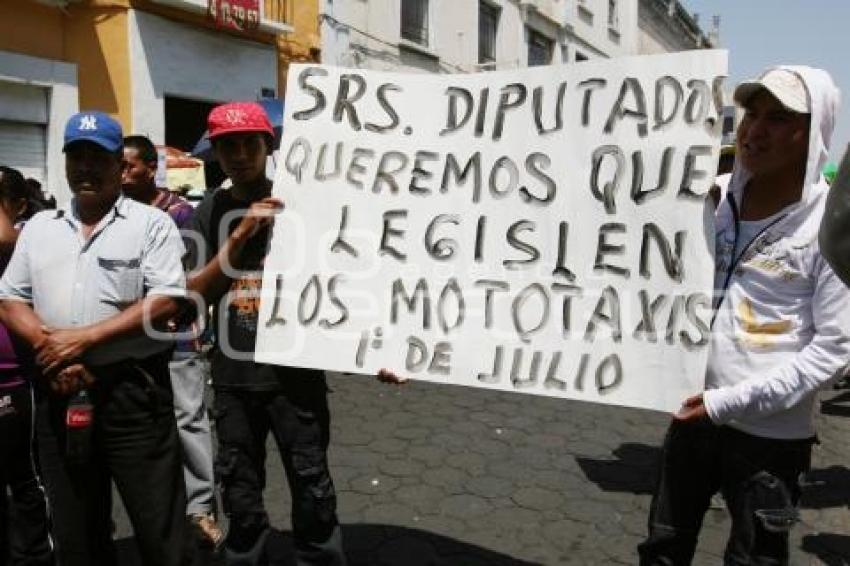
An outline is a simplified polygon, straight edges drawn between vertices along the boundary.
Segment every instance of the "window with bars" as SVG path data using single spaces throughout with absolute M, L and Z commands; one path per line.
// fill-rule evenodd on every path
M 429 43 L 428 36 L 428 0 L 401 0 L 401 37 L 407 40 L 427 47 Z
M 478 52 L 478 64 L 496 63 L 496 46 L 497 34 L 500 12 L 499 8 L 483 0 L 479 1 L 479 29 Z
M 553 45 L 553 41 L 539 32 L 529 29 L 528 32 L 528 66 L 534 66 L 547 65 L 551 63 L 552 59 Z

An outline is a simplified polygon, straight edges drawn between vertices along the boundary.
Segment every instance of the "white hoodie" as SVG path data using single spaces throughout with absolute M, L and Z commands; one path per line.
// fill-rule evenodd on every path
M 850 293 L 819 253 L 818 232 L 828 187 L 820 173 L 826 160 L 839 102 L 838 90 L 825 72 L 807 67 L 782 67 L 797 74 L 807 86 L 811 103 L 811 123 L 807 168 L 801 200 L 785 209 L 777 222 L 771 225 L 750 244 L 731 274 L 713 323 L 704 401 L 710 419 L 716 424 L 726 424 L 755 436 L 783 439 L 812 438 L 816 391 L 850 360 Z M 742 167 L 736 166 L 729 185 L 728 196 L 716 210 L 717 268 L 719 280 L 725 281 L 731 260 L 728 242 L 734 239 L 736 217 L 731 200 L 740 205 L 743 191 L 751 175 Z

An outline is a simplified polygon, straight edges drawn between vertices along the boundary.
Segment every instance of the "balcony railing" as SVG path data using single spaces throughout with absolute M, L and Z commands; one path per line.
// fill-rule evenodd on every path
M 291 13 L 292 3 L 298 0 L 261 0 L 261 21 L 265 21 L 282 25 L 287 26 L 292 22 L 292 15 Z

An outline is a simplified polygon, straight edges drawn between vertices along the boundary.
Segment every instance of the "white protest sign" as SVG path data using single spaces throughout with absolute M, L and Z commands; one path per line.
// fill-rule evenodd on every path
M 265 268 L 255 359 L 260 362 L 366 373 L 385 367 L 415 379 L 671 411 L 703 385 L 713 280 L 711 208 L 705 198 L 717 166 L 722 82 L 727 67 L 725 51 L 694 52 L 466 75 L 399 74 L 298 64 L 290 68 L 283 136 L 274 192 L 287 205 L 276 221 Z

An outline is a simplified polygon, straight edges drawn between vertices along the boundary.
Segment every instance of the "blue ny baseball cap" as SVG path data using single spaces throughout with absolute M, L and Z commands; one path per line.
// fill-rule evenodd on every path
M 114 152 L 123 146 L 123 135 L 121 125 L 110 116 L 102 112 L 94 111 L 87 111 L 75 114 L 68 121 L 65 129 L 63 151 L 67 150 L 70 144 L 80 141 L 87 141 L 95 143 L 110 152 Z

